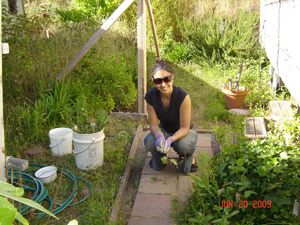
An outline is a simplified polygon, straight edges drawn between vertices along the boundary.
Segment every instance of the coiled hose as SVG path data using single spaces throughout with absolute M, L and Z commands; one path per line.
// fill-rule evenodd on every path
M 59 213 L 69 206 L 73 206 L 78 204 L 84 201 L 89 195 L 91 191 L 92 187 L 91 183 L 86 180 L 76 176 L 66 169 L 60 169 L 59 167 L 58 171 L 60 172 L 69 179 L 73 182 L 73 186 L 72 191 L 66 200 L 62 203 L 54 203 L 52 199 L 48 194 L 48 190 L 44 186 L 41 181 L 28 174 L 34 170 L 27 170 L 23 172 L 15 171 L 13 173 L 13 181 L 15 185 L 17 185 L 21 174 L 21 176 L 23 181 L 27 182 L 31 185 L 22 185 L 24 189 L 33 192 L 32 200 L 40 204 L 45 200 L 49 202 L 48 210 L 55 214 Z M 78 187 L 77 184 L 77 180 L 84 182 L 89 185 L 89 192 L 80 200 L 73 203 L 74 199 L 77 194 Z M 30 211 L 31 207 L 27 206 L 22 206 L 20 213 L 24 216 L 26 215 L 26 211 Z M 36 219 L 40 218 L 47 215 L 46 213 L 36 213 Z M 45 165 L 35 164 L 31 163 L 28 165 L 39 167 L 45 167 Z M 55 209 L 52 212 L 52 209 L 54 204 L 60 206 Z M 9 179 L 11 179 L 11 174 L 9 171 Z

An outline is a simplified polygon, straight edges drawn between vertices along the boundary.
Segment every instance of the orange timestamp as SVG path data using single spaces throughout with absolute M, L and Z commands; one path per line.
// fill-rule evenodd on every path
M 272 207 L 272 203 L 271 200 L 265 201 L 267 200 L 254 200 L 252 201 L 251 202 L 252 208 L 270 208 Z M 221 206 L 218 207 L 222 208 L 233 208 L 233 201 L 224 201 L 223 199 Z M 241 200 L 239 201 L 238 202 L 238 208 L 248 208 L 249 206 L 249 203 L 247 200 Z

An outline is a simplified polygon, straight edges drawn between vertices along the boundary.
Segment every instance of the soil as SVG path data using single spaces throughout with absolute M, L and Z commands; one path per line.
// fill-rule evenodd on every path
M 132 168 L 130 174 L 127 187 L 126 186 L 124 197 L 125 195 L 125 197 L 122 202 L 119 216 L 120 220 L 124 221 L 125 222 L 121 224 L 127 224 L 130 217 L 133 205 L 135 200 L 142 174 L 142 172 L 147 154 L 143 141 L 145 136 L 147 135 L 149 131 L 145 131 L 142 136 L 139 142 L 135 157 L 134 159 Z

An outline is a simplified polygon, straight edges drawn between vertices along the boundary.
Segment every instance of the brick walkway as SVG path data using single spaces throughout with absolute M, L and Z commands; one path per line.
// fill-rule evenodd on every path
M 181 206 L 185 204 L 193 181 L 191 177 L 178 174 L 176 166 L 170 162 L 162 171 L 157 171 L 149 167 L 149 162 L 152 154 L 148 153 L 143 169 L 140 183 L 138 191 L 132 211 L 130 221 L 129 219 L 128 225 L 171 225 L 175 224 L 170 217 L 172 212 L 172 200 L 177 198 Z M 211 138 L 210 134 L 198 134 L 197 146 L 195 155 L 196 159 L 202 153 L 206 153 L 210 156 L 213 157 L 211 142 Z M 178 158 L 178 154 L 174 153 L 170 156 L 173 158 Z M 198 171 L 192 174 L 198 174 L 201 172 Z

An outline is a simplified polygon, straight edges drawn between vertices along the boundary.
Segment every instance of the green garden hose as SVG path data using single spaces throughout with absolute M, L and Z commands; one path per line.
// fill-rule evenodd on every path
M 49 205 L 48 210 L 55 214 L 59 213 L 69 206 L 73 206 L 78 204 L 84 201 L 89 195 L 91 191 L 92 187 L 91 183 L 84 179 L 74 175 L 69 171 L 65 169 L 60 169 L 59 167 L 58 171 L 62 172 L 62 174 L 68 178 L 73 182 L 73 186 L 72 191 L 66 200 L 62 203 L 54 203 L 52 199 L 48 194 L 48 191 L 40 181 L 29 174 L 33 170 L 28 170 L 23 172 L 15 171 L 13 172 L 13 176 L 14 184 L 17 185 L 21 174 L 22 180 L 29 183 L 31 185 L 23 185 L 23 188 L 33 192 L 32 200 L 40 204 L 44 201 L 48 201 Z M 77 193 L 78 188 L 77 184 L 77 180 L 87 183 L 89 187 L 89 192 L 82 198 L 74 203 L 72 203 Z M 30 211 L 31 207 L 27 206 L 23 206 L 19 212 L 24 216 L 26 215 L 26 211 Z M 40 218 L 47 215 L 46 213 L 36 213 L 36 219 Z M 45 167 L 45 165 L 35 164 L 30 163 L 29 165 L 39 167 Z M 54 204 L 60 206 L 52 211 L 52 209 Z M 9 173 L 9 179 L 11 179 L 11 174 Z

